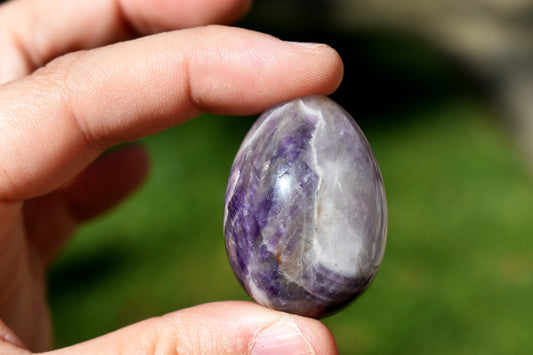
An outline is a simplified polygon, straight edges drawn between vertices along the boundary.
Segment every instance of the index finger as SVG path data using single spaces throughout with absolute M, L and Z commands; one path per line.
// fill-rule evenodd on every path
M 31 75 L 0 88 L 0 200 L 21 200 L 44 194 L 62 185 L 87 165 L 105 149 L 119 142 L 133 140 L 176 125 L 204 111 L 222 114 L 245 115 L 257 113 L 278 102 L 309 94 L 329 94 L 336 89 L 342 78 L 342 63 L 337 53 L 325 45 L 300 46 L 282 41 L 267 35 L 241 29 L 217 26 L 211 26 L 157 35 L 85 52 L 74 53 L 58 59 Z

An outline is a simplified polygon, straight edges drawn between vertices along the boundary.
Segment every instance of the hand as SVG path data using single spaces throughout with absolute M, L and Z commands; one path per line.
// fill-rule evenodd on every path
M 99 157 L 104 150 L 120 142 L 134 140 L 181 123 L 205 111 L 221 114 L 240 115 L 255 114 L 278 102 L 310 94 L 329 94 L 337 88 L 342 76 L 342 63 L 336 52 L 325 45 L 301 46 L 248 30 L 219 26 L 197 27 L 213 23 L 226 23 L 236 20 L 250 6 L 247 0 L 14 0 L 0 6 L 0 104 L 0 354 L 27 354 L 28 350 L 43 351 L 50 347 L 51 329 L 45 294 L 45 270 L 60 248 L 80 223 L 102 213 L 122 199 L 142 182 L 148 166 L 148 157 L 142 149 L 132 146 Z M 327 328 L 317 321 L 273 311 L 248 302 L 221 302 L 198 306 L 141 322 L 85 343 L 52 352 L 57 354 L 144 353 L 248 353 L 253 347 L 269 349 L 276 353 L 298 353 L 311 350 L 319 354 L 336 352 L 336 345 Z M 162 31 L 171 31 L 107 45 L 115 42 Z

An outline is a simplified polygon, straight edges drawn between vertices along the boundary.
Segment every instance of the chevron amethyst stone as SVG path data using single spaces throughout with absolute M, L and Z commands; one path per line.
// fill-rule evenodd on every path
M 236 276 L 249 295 L 259 303 L 270 308 L 315 318 L 331 314 L 350 303 L 366 289 L 377 273 L 383 256 L 386 239 L 386 203 L 382 177 L 376 160 L 367 140 L 353 119 L 336 103 L 324 96 L 309 96 L 284 103 L 267 110 L 253 125 L 239 149 L 232 167 L 226 192 L 224 216 L 224 230 L 229 261 Z

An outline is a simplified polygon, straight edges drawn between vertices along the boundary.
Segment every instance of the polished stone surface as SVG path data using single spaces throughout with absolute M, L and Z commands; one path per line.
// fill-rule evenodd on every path
M 266 111 L 250 129 L 237 154 L 231 170 L 226 193 L 224 216 L 224 229 L 228 256 L 235 275 L 251 297 L 261 304 L 274 309 L 316 318 L 333 313 L 350 303 L 366 289 L 375 276 L 382 260 L 386 238 L 386 203 L 382 177 L 373 153 L 364 135 L 351 117 L 338 104 L 323 96 L 309 96 L 281 104 Z

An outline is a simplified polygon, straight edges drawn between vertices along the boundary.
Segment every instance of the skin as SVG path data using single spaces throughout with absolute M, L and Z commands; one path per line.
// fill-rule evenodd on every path
M 236 115 L 256 114 L 279 102 L 310 94 L 331 94 L 342 80 L 342 62 L 337 53 L 326 45 L 314 44 L 302 46 L 285 42 L 267 35 L 242 29 L 209 24 L 228 24 L 242 16 L 251 4 L 245 0 L 96 0 L 92 1 L 52 0 L 13 0 L 0 6 L 0 174 L 0 354 L 24 354 L 51 349 L 50 317 L 45 296 L 45 271 L 57 253 L 79 225 L 113 207 L 142 183 L 149 167 L 149 157 L 141 147 L 133 145 L 102 155 L 105 150 L 121 142 L 131 141 L 179 124 L 203 112 Z M 103 336 L 50 354 L 142 354 L 191 353 L 220 354 L 251 353 L 254 346 L 273 353 L 337 353 L 336 343 L 327 328 L 318 321 L 274 311 L 249 302 L 219 302 L 201 305 L 143 321 Z

